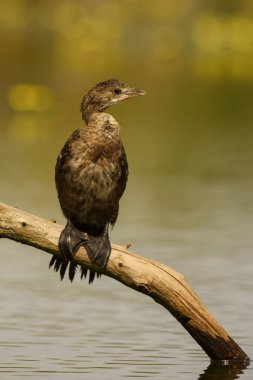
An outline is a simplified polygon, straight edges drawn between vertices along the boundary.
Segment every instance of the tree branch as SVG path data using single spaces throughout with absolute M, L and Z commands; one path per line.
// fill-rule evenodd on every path
M 95 269 L 108 276 L 139 292 L 146 294 L 163 306 L 175 317 L 202 348 L 212 360 L 225 360 L 249 362 L 249 359 L 245 353 L 219 324 L 206 308 L 182 275 L 169 267 L 153 260 L 149 260 L 131 253 L 124 247 L 113 245 L 111 255 L 106 269 L 102 270 L 90 262 L 86 252 L 84 248 L 80 248 L 75 257 L 76 262 L 82 266 Z M 47 252 L 55 255 L 59 255 L 58 242 L 62 226 L 55 223 L 1 203 L 0 204 L 0 238 L 8 238 L 24 244 L 30 245 Z

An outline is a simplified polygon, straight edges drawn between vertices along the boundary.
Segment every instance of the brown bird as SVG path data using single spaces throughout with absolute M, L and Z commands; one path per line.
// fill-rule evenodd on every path
M 114 225 L 117 219 L 119 207 L 119 201 L 125 189 L 128 176 L 128 166 L 127 159 L 120 136 L 120 127 L 116 120 L 104 110 L 120 102 L 136 96 L 145 95 L 145 91 L 131 87 L 115 79 L 110 79 L 95 86 L 83 97 L 80 108 L 83 120 L 87 123 L 86 128 L 76 130 L 66 142 L 57 160 L 55 172 L 55 179 L 60 205 L 64 215 L 67 219 L 67 223 L 60 236 L 59 245 L 62 255 L 52 257 L 49 266 L 54 265 L 55 271 L 59 271 L 62 280 L 69 263 L 69 279 L 73 280 L 76 268 L 73 258 L 80 246 L 84 246 L 91 261 L 96 263 L 102 268 L 106 267 L 111 251 L 111 246 L 108 234 L 109 224 Z M 97 272 L 90 270 L 89 283 L 93 282 L 96 272 L 99 277 L 101 275 Z M 87 276 L 87 268 L 81 268 L 81 278 Z

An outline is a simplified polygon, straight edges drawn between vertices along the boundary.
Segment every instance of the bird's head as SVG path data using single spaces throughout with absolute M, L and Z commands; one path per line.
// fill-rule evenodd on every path
M 80 109 L 82 114 L 83 119 L 87 122 L 90 115 L 94 112 L 104 112 L 108 108 L 123 101 L 133 97 L 144 95 L 147 93 L 143 90 L 133 88 L 126 84 L 116 79 L 111 79 L 104 82 L 100 82 L 95 86 L 83 97 Z

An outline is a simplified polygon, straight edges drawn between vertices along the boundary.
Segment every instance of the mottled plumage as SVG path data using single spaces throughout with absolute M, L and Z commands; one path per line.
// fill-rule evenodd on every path
M 49 266 L 54 265 L 55 271 L 60 271 L 60 277 L 64 277 L 69 261 L 69 279 L 73 280 L 76 268 L 72 258 L 80 246 L 84 245 L 91 261 L 95 262 L 103 268 L 107 264 L 111 251 L 111 247 L 108 235 L 108 224 L 114 225 L 117 219 L 120 199 L 125 189 L 128 175 L 128 167 L 126 155 L 121 141 L 119 124 L 111 115 L 104 112 L 109 107 L 133 96 L 144 95 L 144 91 L 132 88 L 116 79 L 100 83 L 90 90 L 84 97 L 81 104 L 82 117 L 87 124 L 86 128 L 79 129 L 74 132 L 65 144 L 57 160 L 55 175 L 56 186 L 62 211 L 67 220 L 67 224 L 61 235 L 59 243 L 63 256 L 53 257 Z M 95 272 L 91 270 L 88 282 L 92 282 L 95 276 Z M 81 277 L 86 277 L 87 270 L 82 268 Z

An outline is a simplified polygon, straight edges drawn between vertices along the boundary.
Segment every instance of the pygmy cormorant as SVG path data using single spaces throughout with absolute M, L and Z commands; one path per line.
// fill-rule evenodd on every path
M 145 91 L 131 87 L 115 79 L 110 79 L 95 86 L 83 97 L 80 108 L 83 119 L 88 126 L 75 131 L 66 142 L 57 160 L 55 172 L 55 179 L 60 205 L 64 215 L 67 219 L 67 223 L 60 236 L 59 245 L 62 255 L 53 257 L 50 262 L 50 268 L 53 264 L 55 271 L 59 271 L 62 280 L 69 263 L 69 277 L 72 282 L 75 274 L 76 265 L 72 259 L 80 246 L 84 246 L 91 261 L 96 263 L 103 269 L 106 265 L 110 256 L 111 248 L 108 233 L 109 224 L 114 225 L 118 215 L 119 201 L 125 189 L 128 175 L 128 165 L 126 156 L 120 136 L 120 127 L 116 120 L 104 110 L 120 102 L 136 96 L 145 95 Z M 88 282 L 93 282 L 96 272 L 91 269 Z M 87 269 L 81 268 L 81 277 L 86 277 Z

